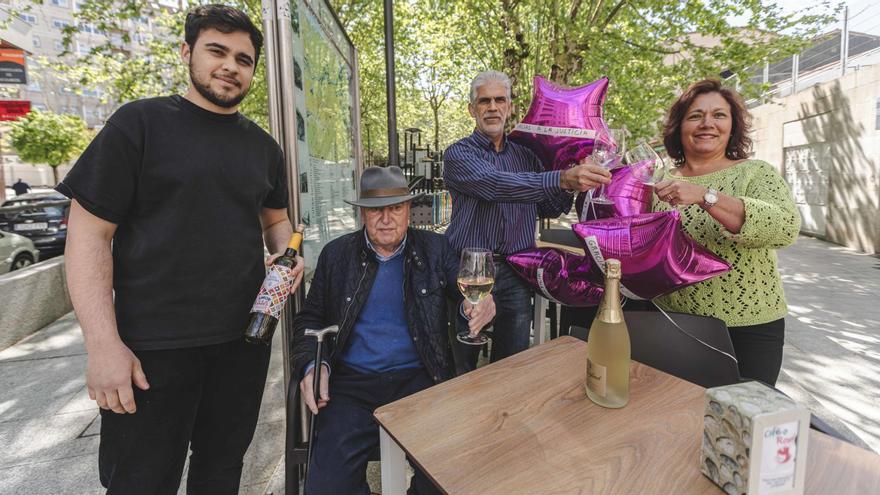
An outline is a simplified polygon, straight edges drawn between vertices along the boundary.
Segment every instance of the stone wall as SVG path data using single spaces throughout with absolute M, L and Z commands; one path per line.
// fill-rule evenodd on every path
M 10 346 L 16 342 L 55 321 L 72 310 L 72 306 L 67 290 L 64 257 L 60 256 L 37 264 L 23 270 L 16 271 L 0 276 L 0 350 Z

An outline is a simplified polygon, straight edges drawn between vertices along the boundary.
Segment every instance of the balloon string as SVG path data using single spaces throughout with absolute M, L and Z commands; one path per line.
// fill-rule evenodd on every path
M 592 201 L 593 197 L 593 190 L 591 189 L 587 191 L 588 198 L 587 201 L 589 204 L 589 206 L 592 210 L 594 219 L 598 219 L 598 215 L 597 215 L 594 202 Z M 582 222 L 586 221 L 587 213 L 587 207 L 586 205 L 582 208 L 581 215 L 579 221 Z
M 733 362 L 738 364 L 737 358 L 733 355 L 717 348 L 707 343 L 685 330 L 674 321 L 666 311 L 665 311 L 652 300 L 652 304 L 669 320 L 676 329 L 687 336 L 700 344 L 717 352 L 731 359 Z

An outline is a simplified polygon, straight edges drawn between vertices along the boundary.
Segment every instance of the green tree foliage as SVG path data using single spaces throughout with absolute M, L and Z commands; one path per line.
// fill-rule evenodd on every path
M 47 164 L 52 168 L 55 184 L 59 183 L 57 167 L 67 163 L 82 152 L 91 137 L 82 119 L 72 115 L 60 115 L 48 112 L 32 111 L 25 116 L 11 123 L 10 140 L 12 145 L 17 151 L 21 160 L 34 164 Z
M 700 78 L 732 74 L 746 97 L 756 96 L 762 88 L 749 79 L 766 62 L 774 62 L 796 52 L 830 20 L 833 12 L 827 4 L 788 14 L 764 0 L 398 0 L 394 2 L 399 132 L 414 126 L 424 130 L 423 142 L 442 149 L 469 132 L 474 124 L 467 112 L 468 82 L 478 70 L 493 69 L 507 71 L 514 83 L 515 120 L 529 107 L 533 76 L 540 74 L 562 85 L 579 86 L 606 75 L 611 79 L 606 106 L 606 118 L 613 127 L 626 126 L 637 136 L 654 137 L 666 108 L 684 87 Z M 77 19 L 110 35 L 108 40 L 84 55 L 70 54 L 54 67 L 76 87 L 103 87 L 108 97 L 120 102 L 142 97 L 181 91 L 188 85 L 187 72 L 179 58 L 184 16 L 157 2 L 142 0 L 85 0 L 78 3 Z M 380 160 L 387 154 L 383 6 L 377 0 L 329 0 L 358 50 L 362 141 L 368 161 Z M 244 100 L 242 111 L 266 127 L 267 104 L 263 57 L 249 97 Z M 260 2 L 236 0 L 229 3 L 248 12 L 257 23 L 261 22 Z M 139 36 L 148 56 L 138 58 L 119 48 Z M 78 27 L 72 26 L 66 32 L 69 44 Z M 141 20 L 149 17 L 154 31 L 147 30 Z

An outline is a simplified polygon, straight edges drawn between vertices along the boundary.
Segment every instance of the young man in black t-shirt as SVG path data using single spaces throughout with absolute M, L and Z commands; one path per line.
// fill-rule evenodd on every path
M 245 14 L 229 7 L 207 4 L 188 13 L 180 58 L 188 64 L 192 84 L 185 95 L 147 99 L 125 104 L 108 121 L 57 189 L 72 198 L 66 254 L 69 292 L 83 332 L 88 353 L 87 384 L 89 395 L 101 407 L 100 479 L 110 494 L 176 494 L 188 449 L 192 451 L 187 483 L 188 493 L 233 494 L 238 492 L 243 457 L 254 434 L 269 361 L 269 347 L 243 343 L 242 334 L 264 275 L 263 242 L 274 256 L 283 252 L 293 229 L 287 217 L 288 196 L 282 151 L 270 136 L 236 110 L 250 87 L 263 37 Z M 300 284 L 303 263 L 299 260 L 292 291 Z

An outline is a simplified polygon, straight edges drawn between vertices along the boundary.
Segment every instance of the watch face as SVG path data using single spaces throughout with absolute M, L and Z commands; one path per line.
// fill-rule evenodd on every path
M 716 193 L 709 191 L 711 192 L 707 192 L 704 196 L 704 200 L 706 204 L 710 205 L 714 205 L 718 201 L 718 197 Z

